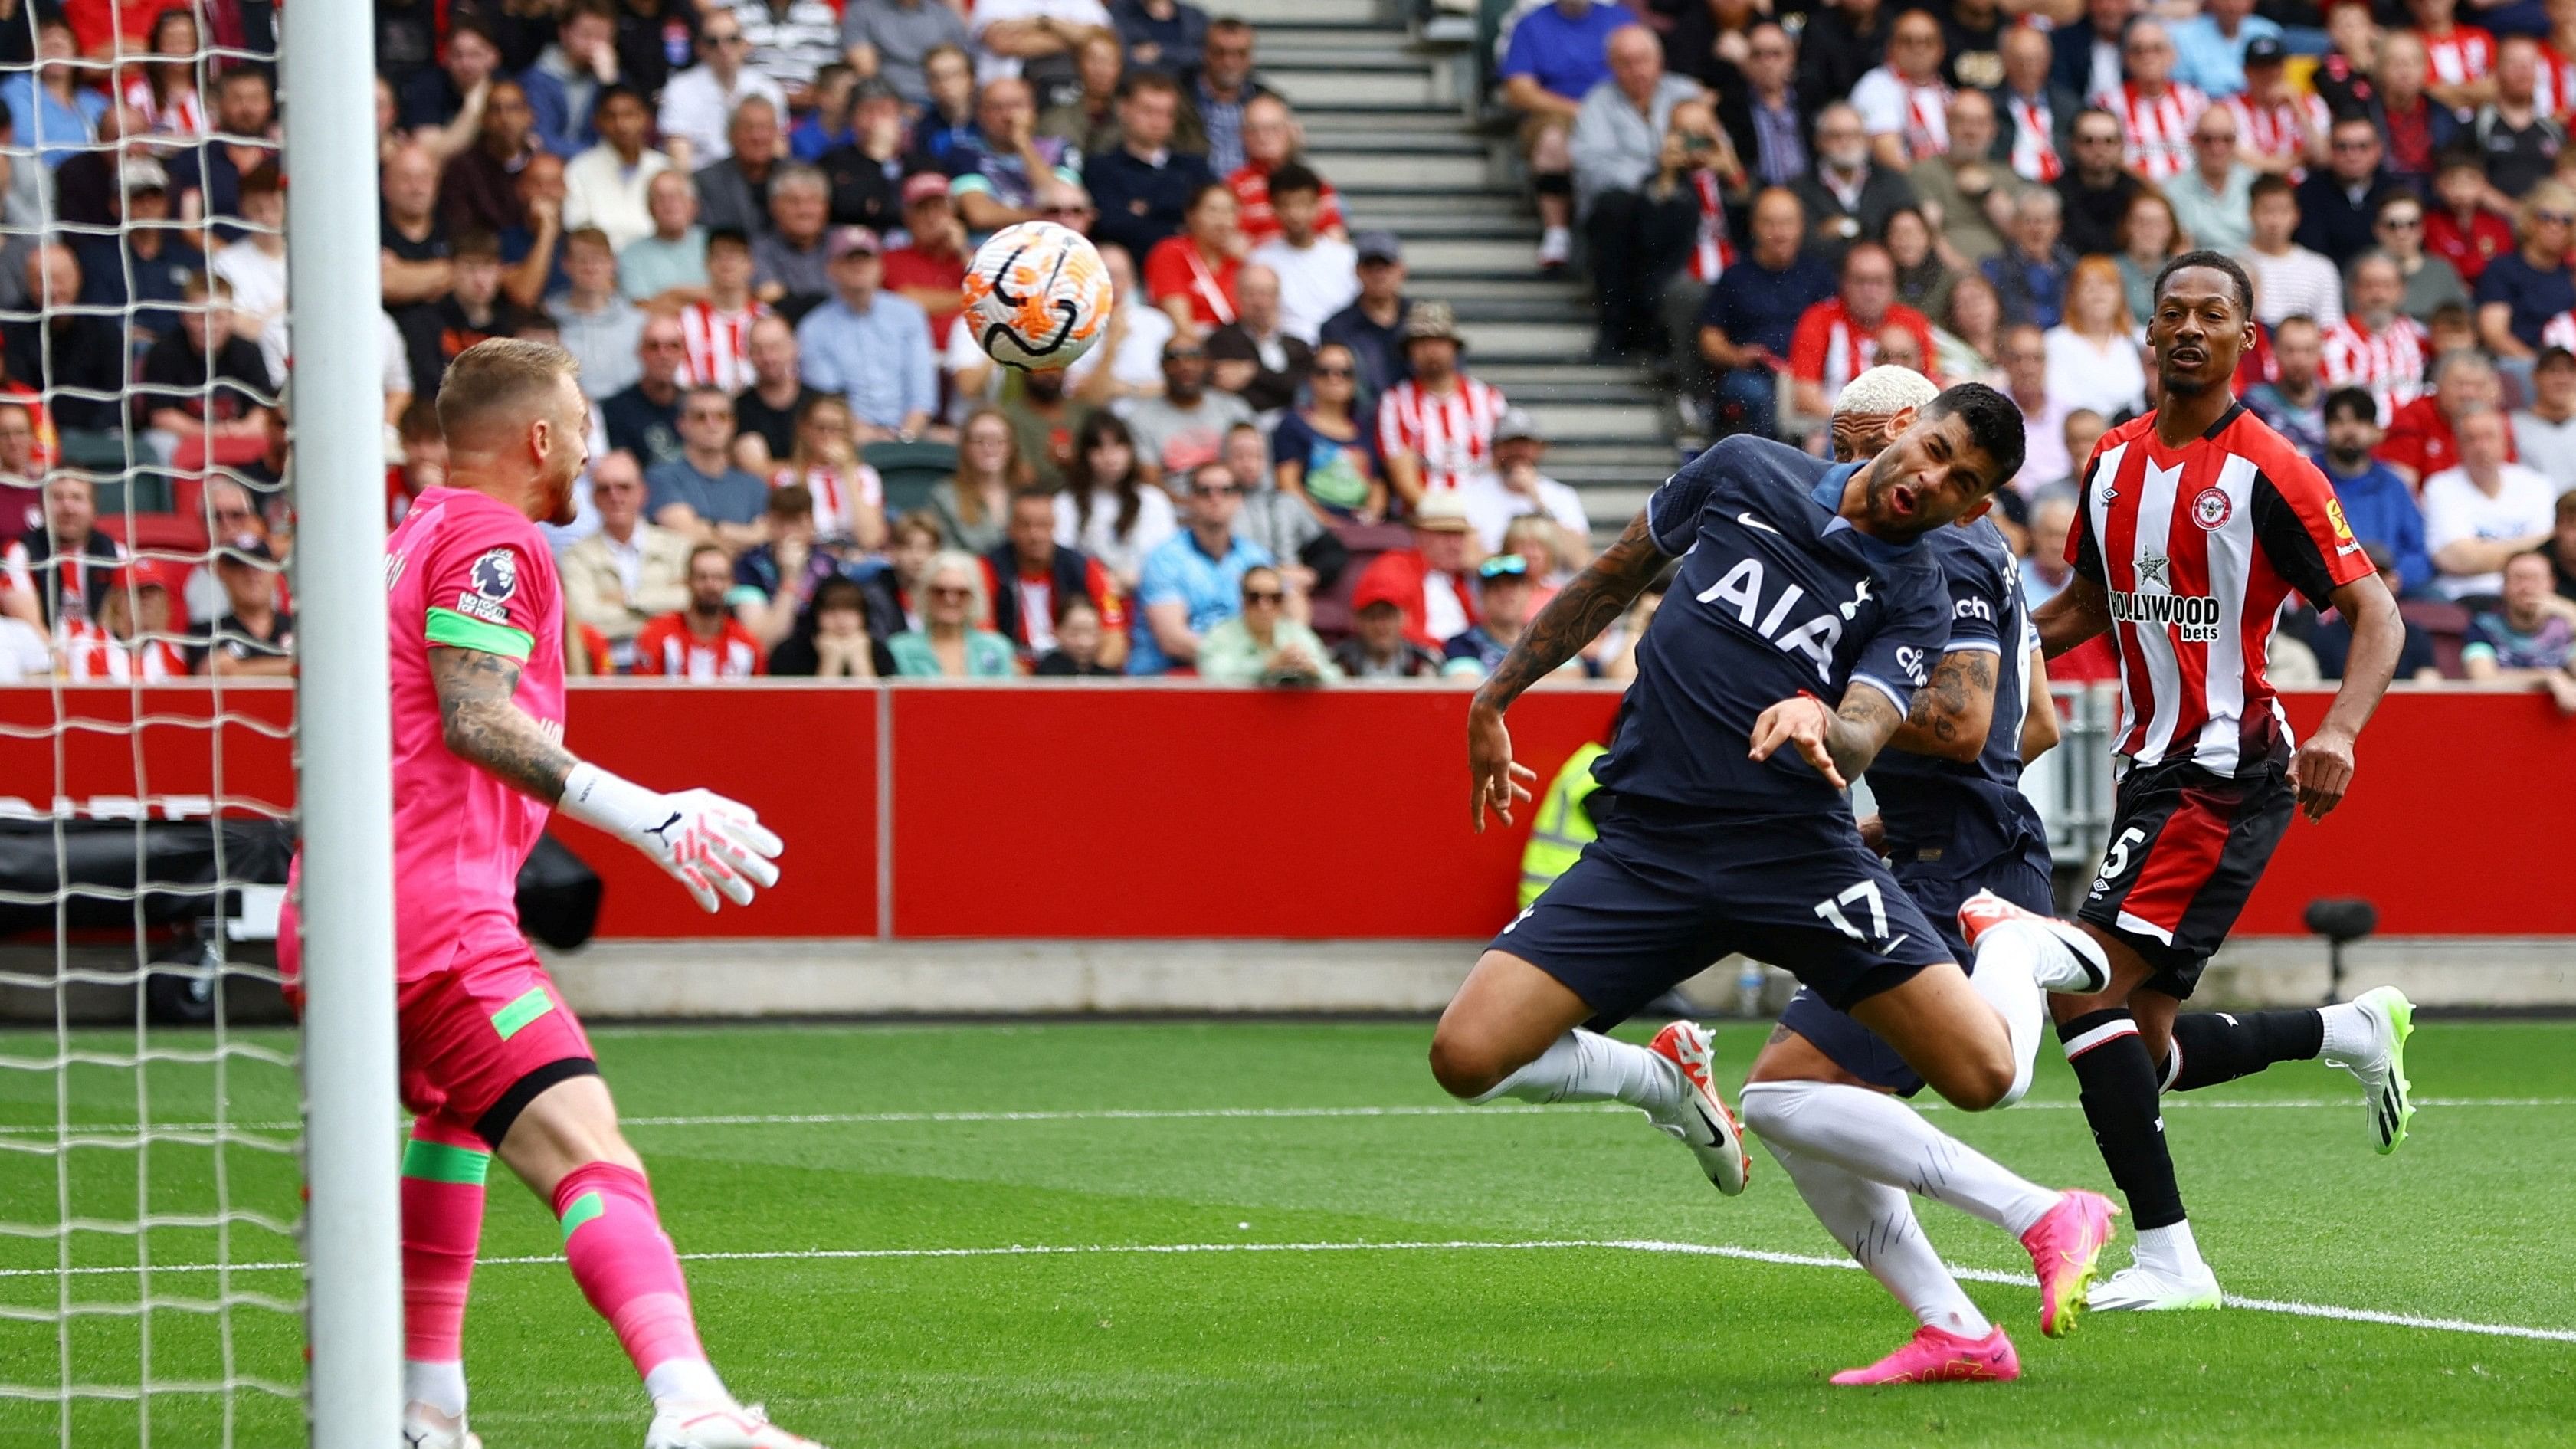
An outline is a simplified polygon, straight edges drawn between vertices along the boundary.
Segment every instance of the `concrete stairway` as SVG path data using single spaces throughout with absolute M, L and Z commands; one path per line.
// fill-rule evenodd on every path
M 1256 24 L 1260 73 L 1297 106 L 1312 163 L 1341 191 L 1353 228 L 1383 227 L 1405 241 L 1412 296 L 1453 302 L 1469 342 L 1469 368 L 1533 413 L 1550 437 L 1548 473 L 1582 490 L 1597 540 L 1614 536 L 1675 464 L 1672 405 L 1643 369 L 1587 362 L 1595 331 L 1585 284 L 1540 279 L 1535 268 L 1536 221 L 1522 188 L 1509 179 L 1507 148 L 1470 121 L 1472 72 L 1453 51 L 1417 45 L 1388 0 L 1238 0 L 1224 8 Z

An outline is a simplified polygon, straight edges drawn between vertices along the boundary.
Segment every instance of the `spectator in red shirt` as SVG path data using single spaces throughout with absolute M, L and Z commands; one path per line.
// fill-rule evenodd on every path
M 1126 609 L 1115 580 L 1097 560 L 1055 542 L 1056 506 L 1052 492 L 1031 488 L 1013 494 L 1005 542 L 983 558 L 984 581 L 991 604 L 991 629 L 1013 640 L 1024 660 L 1032 662 L 1058 648 L 1054 626 L 1063 602 L 1076 596 L 1089 600 L 1104 632 L 1096 662 L 1113 669 L 1123 668 L 1128 646 Z
M 1233 191 L 1222 182 L 1210 182 L 1193 192 L 1185 210 L 1182 232 L 1157 242 L 1145 257 L 1143 276 L 1150 301 L 1167 312 L 1187 335 L 1201 334 L 1236 320 L 1236 277 L 1247 248 L 1238 226 L 1238 209 Z
M 1414 548 L 1384 553 L 1370 563 L 1355 587 L 1354 598 L 1397 602 L 1404 618 L 1404 637 L 1436 653 L 1444 640 L 1464 633 L 1478 618 L 1469 580 L 1471 526 L 1462 494 L 1450 490 L 1424 495 L 1413 511 Z
M 1918 310 L 1896 301 L 1894 259 L 1882 244 L 1863 242 L 1851 246 L 1844 256 L 1839 294 L 1806 309 L 1792 337 L 1790 358 L 1796 412 L 1815 419 L 1827 418 L 1842 387 L 1878 361 L 1877 335 L 1888 326 L 1902 326 L 1916 337 L 1921 356 L 1928 358 L 1935 352 L 1929 321 Z
M 2515 248 L 2515 238 L 2510 222 L 2483 206 L 2487 183 L 2481 155 L 2475 150 L 2451 153 L 2443 162 L 2436 181 L 2437 206 L 2425 211 L 2424 249 L 2449 262 L 2465 284 L 2473 288 L 2491 260 Z
M 933 172 L 924 172 L 907 178 L 902 189 L 905 226 L 911 237 L 910 244 L 885 255 L 883 287 L 920 305 L 929 316 L 934 349 L 946 349 L 953 324 L 962 311 L 961 291 L 969 258 L 963 253 L 964 228 L 956 213 L 948 178 Z
M 2501 388 L 2494 367 L 2483 355 L 2466 349 L 2444 353 L 2433 366 L 2434 391 L 2396 410 L 2376 456 L 2420 493 L 2424 480 L 2459 463 L 2455 424 L 2468 413 L 2497 408 L 2501 401 Z M 2506 440 L 2507 460 L 2518 460 L 2509 432 Z
M 635 674 L 681 678 L 696 682 L 748 678 L 765 672 L 765 657 L 760 643 L 725 605 L 734 581 L 732 561 L 724 548 L 713 544 L 701 544 L 690 553 L 688 577 L 690 602 L 687 608 L 652 620 L 637 634 Z
M 1238 203 L 1238 226 L 1248 243 L 1256 246 L 1283 234 L 1271 203 L 1269 176 L 1281 166 L 1302 159 L 1303 133 L 1286 101 L 1274 95 L 1260 94 L 1243 106 L 1242 137 L 1246 163 L 1225 178 Z M 1337 193 L 1328 182 L 1321 185 L 1314 229 L 1320 234 L 1346 239 L 1347 230 Z

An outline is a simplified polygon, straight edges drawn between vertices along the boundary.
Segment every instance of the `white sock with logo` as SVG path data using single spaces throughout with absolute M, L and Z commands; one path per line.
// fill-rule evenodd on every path
M 1993 1327 L 1968 1296 L 1924 1236 L 1904 1190 L 1869 1180 L 1823 1159 L 1806 1155 L 1766 1136 L 1763 1145 L 1790 1177 L 1804 1201 L 1832 1237 L 1923 1323 L 1969 1338 L 1984 1338 Z
M 2019 1177 L 1989 1158 L 1935 1128 L 1927 1119 L 1894 1097 L 1858 1086 L 1800 1081 L 1748 1083 L 1740 1096 L 1744 1124 L 1758 1135 L 1880 1183 L 1948 1204 L 2020 1236 L 2057 1204 L 2061 1195 Z
M 1478 1106 L 1506 1097 L 1533 1103 L 1616 1101 L 1639 1107 L 1658 1120 L 1675 1116 L 1681 1111 L 1686 1088 L 1679 1070 L 1664 1058 L 1643 1048 L 1578 1028 L 1553 1041 L 1544 1052 L 1486 1092 L 1469 1100 Z

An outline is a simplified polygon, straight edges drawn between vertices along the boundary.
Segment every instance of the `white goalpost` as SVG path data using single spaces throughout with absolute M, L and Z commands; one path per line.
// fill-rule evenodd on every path
M 275 6 L 282 35 L 246 34 L 241 8 L 185 4 L 195 40 L 163 49 L 164 33 L 69 38 L 42 25 L 56 8 L 21 2 L 0 15 L 0 88 L 13 126 L 0 150 L 0 328 L 9 342 L 0 387 L 0 1027 L 0 1444 L 385 1449 L 399 1443 L 401 1326 L 387 652 L 383 573 L 386 371 L 379 277 L 373 6 L 329 0 Z M 295 678 L 191 675 L 193 661 L 228 647 L 244 577 L 270 580 Z M 179 257 L 283 233 L 264 315 L 252 309 L 250 273 L 223 293 L 180 292 Z M 221 348 L 168 346 L 239 294 L 241 337 L 292 355 L 254 387 L 224 369 Z M 287 850 L 301 840 L 302 1014 L 290 1019 L 272 954 Z M 228 133 L 217 95 L 243 69 L 275 75 L 277 134 Z M 252 174 L 265 153 L 289 175 L 283 227 L 264 227 L 211 179 Z M 272 410 L 290 422 L 284 436 L 248 426 Z M 178 198 L 198 185 L 209 204 L 184 214 Z

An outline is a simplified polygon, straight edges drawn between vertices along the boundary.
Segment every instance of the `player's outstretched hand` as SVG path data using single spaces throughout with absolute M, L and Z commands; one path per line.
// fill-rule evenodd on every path
M 1751 733 L 1749 757 L 1757 762 L 1769 759 L 1783 743 L 1794 743 L 1802 757 L 1838 790 L 1848 787 L 1826 744 L 1826 736 L 1834 717 L 1832 709 L 1813 695 L 1801 694 L 1782 701 L 1763 711 Z
M 683 885 L 706 912 L 716 912 L 723 898 L 748 906 L 756 889 L 774 886 L 780 875 L 774 859 L 783 851 L 783 841 L 759 822 L 752 808 L 702 789 L 667 795 L 642 787 L 584 762 L 569 774 L 560 804 L 568 815 L 625 840 L 652 859 Z
M 2339 804 L 2349 788 L 2354 774 L 2353 738 L 2338 731 L 2321 729 L 2298 746 L 2286 778 L 2296 791 L 2298 805 L 2311 821 L 2319 821 Z
M 1530 786 L 1536 782 L 1536 770 L 1513 761 L 1511 741 L 1501 711 L 1480 702 L 1471 704 L 1468 726 L 1468 748 L 1471 778 L 1471 823 L 1478 834 L 1485 830 L 1485 812 L 1490 805 L 1506 827 L 1514 823 L 1513 805 L 1534 798 Z

